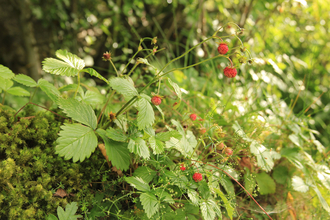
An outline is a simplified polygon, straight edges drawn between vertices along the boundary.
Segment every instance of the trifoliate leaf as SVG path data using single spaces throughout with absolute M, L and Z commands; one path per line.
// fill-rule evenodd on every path
M 58 90 L 54 85 L 43 79 L 39 79 L 38 82 L 38 84 L 42 91 L 44 91 L 49 98 L 54 102 L 56 102 L 59 96 L 60 96 L 60 92 Z
M 154 177 L 156 176 L 157 172 L 146 166 L 141 166 L 139 167 L 134 171 L 133 176 L 139 177 L 143 179 L 146 183 L 148 183 L 153 180 Z
M 138 190 L 143 191 L 143 192 L 150 191 L 150 187 L 149 187 L 148 183 L 145 182 L 142 178 L 138 177 L 125 177 L 125 181 Z
M 84 217 L 80 215 L 75 215 L 78 209 L 77 203 L 76 202 L 72 202 L 72 203 L 66 205 L 66 207 L 65 212 L 62 207 L 59 206 L 57 209 L 57 213 L 58 213 L 59 220 L 77 220 L 79 218 Z
M 0 78 L 7 79 L 12 79 L 15 75 L 9 68 L 4 66 L 0 64 Z
M 13 80 L 14 80 L 19 83 L 29 87 L 35 87 L 39 85 L 35 82 L 35 80 L 28 76 L 23 74 L 19 74 L 15 76 Z
M 301 192 L 303 192 L 303 193 L 308 191 L 309 190 L 309 186 L 305 184 L 305 183 L 302 178 L 297 176 L 293 176 L 292 179 L 292 186 L 294 190 Z
M 149 192 L 145 192 L 147 193 L 142 193 L 140 196 L 140 200 L 143 207 L 148 217 L 149 218 L 151 218 L 157 211 L 158 213 L 159 208 L 159 204 L 157 199 L 156 196 Z
M 150 156 L 149 150 L 144 140 L 140 138 L 133 138 L 135 139 L 130 139 L 128 146 L 129 151 L 138 155 L 146 159 L 147 158 L 151 157 Z
M 6 91 L 10 94 L 17 96 L 30 96 L 30 93 L 26 90 L 20 87 L 12 87 L 10 88 Z
M 110 139 L 106 136 L 106 132 L 102 129 L 97 129 L 96 132 L 100 135 L 104 142 L 106 150 L 107 155 L 113 166 L 116 166 L 117 169 L 120 169 L 124 171 L 129 169 L 130 161 L 130 154 L 128 149 L 127 148 L 127 143 L 120 142 L 114 141 Z
M 66 99 L 60 98 L 59 98 L 57 103 L 62 110 L 63 108 L 64 113 L 68 116 L 77 121 L 81 123 L 89 126 L 94 129 L 96 129 L 97 123 L 97 119 L 95 113 L 91 107 L 91 106 L 83 102 L 79 102 L 79 101 L 73 98 Z
M 276 185 L 274 181 L 269 175 L 264 172 L 256 174 L 256 179 L 259 189 L 260 194 L 263 195 L 275 193 L 276 189 Z
M 87 69 L 83 69 L 82 71 L 88 73 L 92 76 L 94 76 L 102 80 L 108 84 L 109 84 L 109 81 L 106 79 L 100 74 L 95 70 L 92 68 L 85 68 Z
M 111 78 L 109 84 L 110 82 L 110 86 L 119 93 L 123 95 L 127 101 L 131 99 L 133 97 L 138 95 L 138 93 L 133 84 L 128 81 L 128 80 L 123 78 L 115 77 L 116 78 Z
M 151 126 L 154 122 L 155 118 L 153 109 L 150 103 L 144 98 L 140 98 L 138 101 L 138 106 L 137 108 L 139 112 L 138 115 L 137 122 L 139 130 L 141 130 L 145 128 L 146 127 Z
M 121 129 L 115 129 L 111 127 L 106 130 L 107 134 L 106 132 L 107 137 L 113 140 L 121 142 L 126 142 L 128 137 L 125 135 Z
M 43 66 L 43 70 L 52 74 L 58 75 L 71 76 L 76 76 L 85 66 L 85 64 L 83 60 L 77 56 L 65 50 L 57 50 L 56 52 L 56 56 L 62 60 L 60 60 L 52 58 L 47 58 L 42 62 Z
M 85 158 L 89 158 L 91 154 L 97 146 L 98 141 L 93 129 L 87 127 L 80 124 L 69 124 L 65 123 L 61 128 L 62 129 L 59 134 L 60 137 L 56 140 L 58 144 L 55 149 L 57 154 L 58 154 L 66 159 L 73 159 L 73 162 L 77 162 L 79 159 L 81 163 Z

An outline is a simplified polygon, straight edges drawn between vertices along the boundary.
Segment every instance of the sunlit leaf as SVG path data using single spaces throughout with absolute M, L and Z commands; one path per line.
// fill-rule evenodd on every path
M 292 179 L 292 185 L 294 190 L 301 192 L 307 192 L 309 190 L 309 186 L 305 184 L 305 183 L 302 178 L 301 178 L 297 176 L 293 176 Z
M 135 139 L 130 139 L 128 146 L 129 151 L 138 155 L 146 159 L 147 158 L 151 157 L 150 156 L 149 150 L 144 140 L 140 138 L 133 138 Z
M 154 122 L 155 118 L 153 109 L 150 103 L 144 98 L 140 98 L 138 101 L 138 108 L 137 106 L 138 111 L 139 111 L 137 120 L 138 122 L 138 126 L 140 130 L 144 129 L 146 127 L 151 126 Z
M 84 72 L 88 73 L 92 76 L 94 76 L 102 80 L 108 84 L 109 84 L 109 81 L 106 79 L 100 74 L 95 70 L 92 68 L 86 68 L 81 71 Z
M 133 84 L 126 79 L 118 77 L 114 77 L 116 78 L 111 78 L 109 84 L 110 82 L 110 86 L 119 93 L 123 95 L 127 101 L 131 99 L 133 97 L 138 95 L 138 93 Z
M 62 60 L 60 60 L 52 58 L 47 58 L 42 62 L 43 66 L 43 70 L 52 74 L 58 75 L 71 76 L 76 76 L 85 66 L 85 64 L 83 60 L 77 56 L 65 50 L 57 50 L 56 52 L 56 56 Z
M 0 64 L 0 80 L 1 78 L 6 79 L 12 79 L 15 75 L 9 68 Z
M 6 91 L 10 94 L 17 96 L 30 96 L 30 93 L 26 90 L 20 87 L 12 87 L 10 88 Z

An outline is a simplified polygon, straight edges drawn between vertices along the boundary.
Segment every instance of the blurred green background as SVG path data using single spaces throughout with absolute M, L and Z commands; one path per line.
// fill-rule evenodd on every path
M 16 0 L 1 0 L 0 5 L 0 63 L 10 68 L 16 73 L 24 73 L 36 79 L 43 77 L 41 62 L 45 57 L 53 57 L 56 50 L 65 49 L 84 58 L 87 65 L 93 66 L 103 75 L 109 77 L 114 73 L 108 62 L 102 62 L 102 55 L 106 50 L 112 53 L 113 61 L 120 70 L 136 50 L 141 37 L 158 37 L 158 45 L 167 49 L 156 55 L 163 63 L 181 54 L 187 49 L 203 39 L 212 35 L 216 29 L 228 22 L 234 22 L 245 29 L 242 38 L 245 46 L 250 50 L 255 61 L 253 65 L 241 65 L 237 80 L 246 85 L 253 82 L 263 88 L 265 99 L 271 102 L 273 94 L 285 101 L 293 110 L 297 117 L 309 117 L 309 126 L 321 133 L 317 137 L 325 147 L 329 146 L 330 140 L 329 114 L 330 110 L 329 96 L 330 66 L 329 60 L 330 50 L 329 34 L 330 4 L 323 0 L 285 0 L 281 1 L 245 0 L 166 0 L 55 0 L 51 1 L 33 0 L 24 1 Z M 201 47 L 188 57 L 179 61 L 184 66 L 207 58 L 217 50 L 210 51 L 205 47 Z M 230 35 L 234 30 L 234 26 L 223 29 L 221 34 Z M 239 44 L 233 37 L 228 43 L 235 45 Z

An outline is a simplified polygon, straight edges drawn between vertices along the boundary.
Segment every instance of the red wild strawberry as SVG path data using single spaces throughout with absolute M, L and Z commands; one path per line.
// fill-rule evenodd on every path
M 197 116 L 196 114 L 191 114 L 190 117 L 191 120 L 194 121 L 196 120 Z
M 183 165 L 182 163 L 180 168 L 183 172 L 186 168 L 184 167 L 184 163 Z
M 224 75 L 229 78 L 232 78 L 236 76 L 237 74 L 237 70 L 233 67 L 226 67 L 224 70 Z
M 161 104 L 161 97 L 157 95 L 156 95 L 152 97 L 151 102 L 155 105 L 157 106 Z
M 193 178 L 195 182 L 200 182 L 202 179 L 202 174 L 200 173 L 194 173 Z
M 228 45 L 224 43 L 220 43 L 218 47 L 218 52 L 223 55 L 227 53 L 229 49 L 228 50 Z
M 232 149 L 227 147 L 225 150 L 225 153 L 229 156 L 231 156 L 233 154 L 233 150 Z

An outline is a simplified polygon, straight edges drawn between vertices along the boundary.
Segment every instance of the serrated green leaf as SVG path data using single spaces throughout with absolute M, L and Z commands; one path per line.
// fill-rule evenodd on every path
M 138 177 L 125 177 L 125 181 L 138 190 L 143 191 L 143 192 L 150 191 L 150 187 L 149 187 L 148 183 L 145 182 L 142 178 Z
M 121 129 L 115 129 L 111 127 L 107 129 L 106 132 L 107 137 L 113 140 L 121 142 L 126 142 L 128 138 L 123 132 Z
M 259 189 L 260 194 L 263 195 L 275 193 L 276 189 L 276 185 L 274 181 L 269 175 L 264 172 L 256 174 L 256 179 Z
M 135 139 L 130 139 L 128 146 L 129 151 L 138 155 L 146 159 L 150 157 L 149 149 L 148 148 L 144 140 L 140 138 L 133 138 Z
M 274 160 L 276 159 L 280 159 L 281 157 L 282 156 L 278 153 L 274 151 L 271 151 L 264 146 L 258 143 L 257 141 L 253 140 L 250 145 L 250 149 L 251 153 L 255 155 L 257 159 L 258 165 L 260 168 L 267 172 L 271 171 L 274 166 Z
M 137 106 L 138 111 L 139 111 L 137 120 L 138 122 L 138 127 L 140 131 L 146 127 L 151 126 L 154 122 L 155 118 L 153 109 L 150 103 L 144 98 L 140 98 L 138 101 L 138 108 Z
M 59 98 L 57 102 L 57 103 L 62 110 L 63 108 L 64 113 L 68 116 L 77 121 L 81 123 L 91 127 L 91 128 L 96 129 L 97 123 L 97 119 L 95 113 L 91 107 L 91 106 L 83 102 L 79 102 L 79 101 L 73 98 L 66 99 L 60 98 Z
M 119 93 L 123 95 L 127 101 L 128 100 L 129 100 L 135 96 L 139 95 L 133 84 L 128 81 L 128 80 L 123 78 L 115 77 L 116 78 L 111 78 L 109 82 L 111 87 Z
M 55 149 L 57 154 L 58 154 L 66 159 L 73 159 L 73 162 L 77 162 L 79 159 L 81 163 L 85 158 L 89 158 L 91 154 L 97 146 L 98 141 L 93 129 L 84 126 L 80 124 L 69 124 L 65 123 L 61 128 L 62 129 L 59 134 L 60 137 L 56 140 L 58 144 Z
M 294 190 L 301 192 L 303 192 L 303 193 L 308 191 L 309 190 L 309 186 L 305 184 L 305 183 L 302 178 L 301 178 L 297 176 L 293 176 L 292 179 L 292 186 Z
M 222 191 L 218 189 L 214 189 L 215 191 L 221 198 L 227 211 L 227 213 L 231 220 L 233 217 L 234 208 L 231 205 L 227 198 L 223 193 Z
M 72 76 L 76 76 L 85 66 L 85 64 L 83 60 L 77 56 L 65 50 L 57 50 L 56 52 L 56 56 L 64 61 L 52 58 L 47 58 L 42 62 L 43 66 L 43 70 L 52 74 L 59 75 Z
M 0 77 L 0 89 L 4 90 L 5 91 L 6 91 L 14 85 L 12 84 L 14 84 L 12 80 L 8 79 L 1 79 Z
M 35 80 L 28 76 L 23 74 L 19 74 L 15 76 L 13 80 L 14 80 L 19 83 L 29 87 L 35 87 L 39 85 L 35 82 Z
M 223 176 L 224 174 L 219 178 L 220 185 L 221 184 L 226 191 L 228 196 L 230 197 L 230 201 L 231 200 L 235 199 L 235 193 L 234 186 L 230 179 L 226 176 Z
M 4 79 L 12 79 L 15 75 L 9 68 L 4 66 L 0 64 L 0 77 Z
M 38 84 L 42 91 L 44 91 L 49 98 L 54 102 L 56 102 L 59 96 L 60 96 L 60 92 L 58 90 L 54 85 L 43 79 L 39 79 L 38 82 Z
M 107 155 L 113 166 L 116 166 L 117 169 L 120 169 L 124 171 L 129 169 L 130 161 L 130 154 L 126 143 L 125 143 L 114 141 L 110 139 L 106 136 L 106 131 L 102 129 L 97 129 L 96 132 L 100 135 L 104 142 L 106 150 Z
M 317 176 L 318 178 L 325 187 L 329 190 L 330 190 L 330 170 L 327 166 L 323 165 L 317 165 L 319 164 L 315 165 L 316 166 Z
M 59 220 L 76 220 L 78 218 L 84 217 L 80 215 L 75 215 L 75 214 L 78 209 L 77 203 L 76 202 L 72 202 L 72 203 L 66 205 L 66 209 L 64 212 L 63 208 L 59 206 L 57 209 L 57 213 L 58 213 Z
M 159 208 L 159 204 L 157 199 L 155 195 L 154 195 L 149 192 L 145 192 L 147 193 L 142 193 L 140 196 L 140 200 L 143 207 L 148 217 L 149 218 L 151 218 L 157 211 L 158 213 Z
M 154 177 L 156 176 L 157 172 L 146 166 L 141 166 L 139 167 L 134 171 L 133 176 L 139 177 L 143 179 L 146 183 L 148 183 L 153 180 Z
M 165 144 L 161 141 L 157 139 L 153 136 L 152 136 L 150 137 L 149 138 L 149 143 L 152 149 L 153 149 L 153 153 L 156 154 L 161 154 L 164 150 Z
M 10 94 L 17 96 L 30 96 L 30 93 L 26 90 L 20 87 L 12 87 L 10 88 L 6 91 Z
M 215 218 L 215 211 L 213 209 L 213 205 L 208 202 L 210 201 L 204 201 L 200 203 L 200 208 L 202 215 L 204 219 L 205 220 L 214 220 Z
M 199 203 L 199 197 L 197 192 L 193 190 L 189 189 L 188 188 L 187 194 L 193 205 L 197 206 Z
M 102 80 L 108 84 L 109 84 L 109 81 L 106 79 L 100 74 L 95 70 L 92 68 L 86 68 L 81 71 L 88 73 L 92 76 L 94 76 Z

